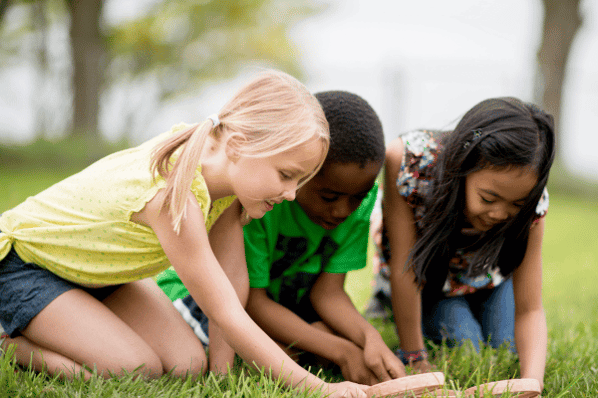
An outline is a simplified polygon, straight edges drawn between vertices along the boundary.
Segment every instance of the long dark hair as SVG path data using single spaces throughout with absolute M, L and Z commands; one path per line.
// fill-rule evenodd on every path
M 454 130 L 441 136 L 441 149 L 434 172 L 432 188 L 424 199 L 426 210 L 420 224 L 424 226 L 421 230 L 411 253 L 410 264 L 413 268 L 418 283 L 439 287 L 447 277 L 449 259 L 454 255 L 464 219 L 463 211 L 465 207 L 465 180 L 467 175 L 488 167 L 497 170 L 524 167 L 531 168 L 538 176 L 537 183 L 530 193 L 517 215 L 506 223 L 496 227 L 486 233 L 472 262 L 477 268 L 475 273 L 484 271 L 489 266 L 498 265 L 503 275 L 509 275 L 522 261 L 526 249 L 530 228 L 534 219 L 536 207 L 546 185 L 555 153 L 554 119 L 534 105 L 525 103 L 515 98 L 506 97 L 485 100 L 475 106 L 465 114 Z

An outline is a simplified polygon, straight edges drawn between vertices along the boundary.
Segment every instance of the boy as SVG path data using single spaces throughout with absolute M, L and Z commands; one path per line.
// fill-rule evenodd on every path
M 295 201 L 278 204 L 262 218 L 254 220 L 244 227 L 246 259 L 250 282 L 247 311 L 261 328 L 283 347 L 294 346 L 286 350 L 293 354 L 296 348 L 339 365 L 344 379 L 368 385 L 406 375 L 403 365 L 384 343 L 379 333 L 359 313 L 343 289 L 346 272 L 364 267 L 366 263 L 370 215 L 375 203 L 378 189 L 376 179 L 384 161 L 385 150 L 382 126 L 376 114 L 366 101 L 356 95 L 339 90 L 315 94 L 323 108 L 330 126 L 331 139 L 329 152 L 321 171 L 297 192 Z M 189 296 L 175 304 L 183 316 L 194 329 L 202 341 L 207 342 L 206 319 Z M 164 289 L 172 299 L 173 294 Z

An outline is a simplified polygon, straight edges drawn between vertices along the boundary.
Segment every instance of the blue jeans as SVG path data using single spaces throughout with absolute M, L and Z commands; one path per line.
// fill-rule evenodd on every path
M 514 312 L 515 308 L 512 279 L 509 278 L 494 289 L 478 291 L 474 293 L 461 296 L 446 298 L 428 305 L 424 305 L 422 313 L 422 323 L 424 336 L 438 343 L 446 341 L 449 346 L 459 345 L 466 340 L 471 340 L 475 348 L 479 351 L 480 341 L 496 348 L 507 342 L 511 351 L 515 352 L 514 341 Z

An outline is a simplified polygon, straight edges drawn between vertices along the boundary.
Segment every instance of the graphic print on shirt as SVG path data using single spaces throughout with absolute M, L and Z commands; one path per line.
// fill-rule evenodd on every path
M 309 293 L 313 284 L 340 246 L 331 238 L 325 235 L 314 253 L 309 255 L 307 252 L 308 248 L 308 240 L 304 237 L 289 237 L 279 234 L 276 245 L 276 251 L 281 257 L 273 262 L 270 273 L 270 285 L 268 289 L 268 294 L 275 301 L 298 314 L 307 307 L 311 308 L 309 301 Z M 320 264 L 317 268 L 307 267 L 311 272 L 303 271 L 305 266 L 314 261 Z

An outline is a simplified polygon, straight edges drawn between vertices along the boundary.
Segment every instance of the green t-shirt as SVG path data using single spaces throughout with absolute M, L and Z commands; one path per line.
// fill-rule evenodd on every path
M 301 316 L 306 317 L 301 312 L 310 307 L 308 293 L 321 272 L 334 273 L 342 273 L 363 268 L 366 264 L 370 217 L 375 204 L 379 185 L 375 184 L 357 209 L 341 224 L 332 230 L 327 230 L 312 222 L 297 202 L 284 202 L 276 206 L 263 217 L 252 221 L 244 227 L 245 249 L 251 288 L 265 288 L 269 296 L 275 301 Z
M 254 220 L 244 227 L 246 257 L 250 280 L 250 286 L 256 288 L 267 288 L 268 294 L 276 301 L 297 313 L 300 312 L 297 306 L 309 291 L 322 271 L 330 273 L 345 273 L 349 271 L 363 268 L 366 264 L 370 216 L 375 204 L 378 191 L 377 182 L 359 206 L 344 222 L 334 229 L 329 231 L 313 223 L 297 203 L 285 201 L 277 205 L 262 218 Z M 188 295 L 188 291 L 174 270 L 170 267 L 156 277 L 157 284 L 173 302 Z

